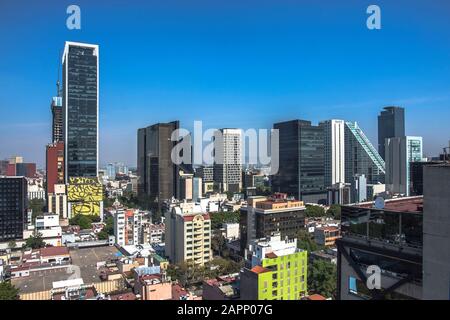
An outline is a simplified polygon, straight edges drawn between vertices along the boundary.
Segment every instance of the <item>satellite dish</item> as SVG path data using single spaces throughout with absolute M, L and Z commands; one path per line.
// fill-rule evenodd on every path
M 374 206 L 376 209 L 380 209 L 380 210 L 384 209 L 385 205 L 385 201 L 383 197 L 377 197 L 375 200 Z

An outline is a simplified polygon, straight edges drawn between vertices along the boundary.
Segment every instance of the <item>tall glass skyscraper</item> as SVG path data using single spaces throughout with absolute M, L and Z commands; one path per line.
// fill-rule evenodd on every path
M 66 183 L 72 177 L 97 177 L 98 171 L 98 117 L 99 107 L 98 103 L 99 65 L 99 49 L 98 45 L 73 42 L 66 42 L 62 59 L 63 69 L 63 136 L 65 144 Z
M 353 178 L 357 174 L 361 174 L 365 175 L 368 184 L 384 183 L 385 177 L 385 162 L 357 124 L 352 122 L 346 122 L 345 133 L 345 178 L 347 183 L 351 183 Z
M 172 133 L 179 128 L 179 122 L 176 121 L 168 123 L 159 123 L 143 128 L 138 129 L 137 138 L 137 157 L 138 193 L 139 196 L 148 196 L 153 199 L 157 199 L 160 206 L 163 201 L 176 196 L 177 181 L 178 177 L 177 170 L 177 165 L 172 162 L 171 153 L 177 142 L 171 140 Z
M 286 193 L 302 201 L 314 203 L 326 203 L 325 174 L 324 137 L 324 128 L 321 126 L 313 126 L 310 121 L 300 120 L 293 120 L 274 124 L 274 129 L 279 129 L 279 171 L 273 178 L 273 191 Z
M 385 160 L 385 139 L 396 137 L 401 137 L 405 136 L 405 127 L 404 108 L 392 106 L 388 107 L 385 107 L 378 117 L 378 151 L 383 160 Z

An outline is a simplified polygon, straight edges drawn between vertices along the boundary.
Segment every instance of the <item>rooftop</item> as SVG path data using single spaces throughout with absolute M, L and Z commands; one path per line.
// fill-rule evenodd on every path
M 262 267 L 258 265 L 254 266 L 251 270 L 253 272 L 257 274 L 268 272 L 270 271 L 269 269 Z
M 69 255 L 69 250 L 65 247 L 46 247 L 39 250 L 42 257 L 51 256 Z
M 400 212 L 423 213 L 423 196 L 415 196 L 413 197 L 406 197 L 394 199 L 386 200 L 384 206 L 384 211 Z M 373 200 L 372 202 L 368 202 L 362 203 L 355 205 L 356 207 L 367 208 L 371 208 L 376 209 L 374 205 L 376 204 Z

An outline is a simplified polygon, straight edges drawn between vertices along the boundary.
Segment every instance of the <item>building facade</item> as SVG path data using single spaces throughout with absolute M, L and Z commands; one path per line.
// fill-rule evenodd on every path
M 382 159 L 386 161 L 385 154 L 385 143 L 387 138 L 401 137 L 405 137 L 405 127 L 404 108 L 392 106 L 388 107 L 385 107 L 378 117 L 378 151 Z
M 97 177 L 98 173 L 98 128 L 99 102 L 98 98 L 99 90 L 99 49 L 98 45 L 74 42 L 66 42 L 64 50 L 62 62 L 63 66 L 63 133 L 65 149 L 65 175 L 66 183 L 68 183 L 70 178 L 79 177 Z
M 423 146 L 422 137 L 405 136 L 403 137 L 386 138 L 385 147 L 386 169 L 386 185 L 389 192 L 396 194 L 401 194 L 406 196 L 410 196 L 410 164 L 413 162 L 419 162 L 423 161 Z
M 422 279 L 423 221 L 423 197 L 408 197 L 389 200 L 381 207 L 373 202 L 361 203 L 357 205 L 341 206 L 341 232 L 342 238 L 335 240 L 338 250 L 337 271 L 338 269 L 337 298 L 341 300 L 415 299 L 422 299 Z M 368 266 L 377 266 L 379 270 L 379 288 L 368 288 L 367 279 L 374 271 L 369 271 Z
M 192 202 L 184 202 L 173 207 L 166 213 L 165 226 L 165 254 L 168 256 L 171 263 L 188 262 L 186 263 L 202 266 L 212 259 L 211 242 L 211 223 L 209 214 L 203 212 L 200 206 Z
M 444 300 L 450 300 L 450 208 L 450 164 L 439 164 L 441 165 L 427 166 L 424 167 L 424 192 L 423 225 L 423 299 Z
M 272 191 L 285 193 L 305 202 L 316 203 L 325 203 L 327 195 L 325 185 L 324 136 L 324 128 L 321 126 L 313 126 L 310 121 L 300 120 L 294 120 L 275 124 L 273 128 L 279 130 L 279 169 L 277 174 L 273 176 L 272 187 Z
M 215 132 L 214 147 L 214 181 L 219 184 L 221 192 L 240 192 L 242 185 L 242 174 L 241 176 L 243 162 L 242 153 L 242 133 L 240 129 L 220 129 Z
M 172 162 L 171 153 L 177 142 L 172 140 L 172 133 L 179 128 L 179 122 L 175 121 L 168 123 L 159 123 L 143 128 L 138 129 L 138 163 L 137 167 L 138 183 L 138 195 L 143 196 L 148 196 L 156 200 L 160 204 L 165 200 L 176 197 L 177 191 L 177 166 Z
M 248 201 L 247 205 L 240 208 L 240 226 L 241 252 L 245 252 L 246 247 L 254 240 L 262 238 L 269 237 L 274 233 L 280 233 L 282 237 L 295 238 L 300 230 L 305 228 L 305 212 L 306 208 L 302 201 L 290 200 L 286 200 L 285 195 L 279 198 L 273 197 L 254 197 Z
M 51 106 L 52 116 L 52 142 L 56 142 L 63 141 L 63 114 L 62 101 L 62 97 L 58 96 L 52 98 Z M 59 87 L 58 90 L 59 92 Z
M 57 184 L 65 184 L 64 171 L 65 167 L 64 160 L 64 142 L 59 141 L 51 144 L 47 145 L 46 156 L 46 193 L 50 194 L 54 193 L 56 183 Z
M 324 161 L 325 167 L 325 186 L 329 187 L 337 183 L 345 183 L 345 120 L 329 120 L 318 124 L 324 128 L 324 147 L 325 157 Z
M 23 177 L 10 177 L 0 176 L 0 242 L 9 241 L 11 240 L 22 239 L 23 235 L 24 226 L 27 220 L 27 180 Z
M 384 183 L 385 179 L 385 162 L 378 153 L 356 122 L 346 122 L 345 133 L 345 173 L 346 183 L 350 183 L 355 174 L 364 174 L 367 180 L 367 183 L 371 184 Z
M 250 245 L 250 252 L 246 264 L 240 274 L 241 282 L 240 286 L 241 300 L 299 300 L 307 294 L 307 267 L 308 263 L 306 250 L 297 249 L 297 239 L 286 240 L 282 240 L 280 234 L 275 234 L 269 238 L 257 240 Z

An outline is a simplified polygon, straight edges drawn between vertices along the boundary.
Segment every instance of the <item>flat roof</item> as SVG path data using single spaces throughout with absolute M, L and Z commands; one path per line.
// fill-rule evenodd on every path
M 400 212 L 423 213 L 423 196 L 417 196 L 415 197 L 406 197 L 402 198 L 390 199 L 385 201 L 384 209 L 381 210 L 387 211 Z M 368 202 L 354 205 L 356 207 L 376 209 L 374 206 L 374 202 Z

